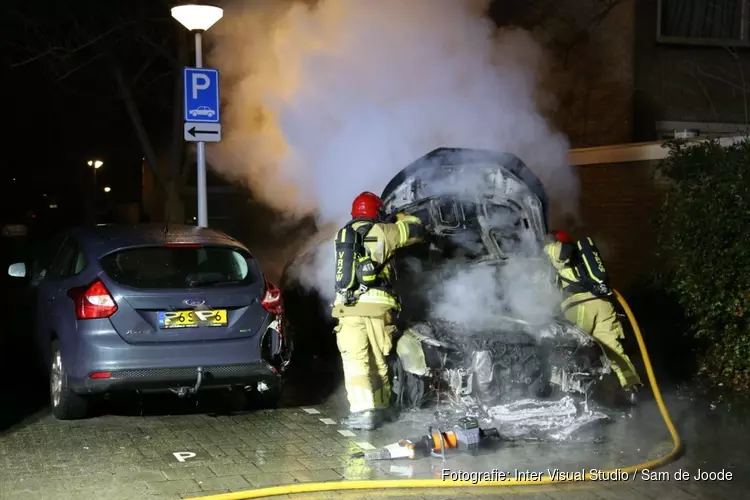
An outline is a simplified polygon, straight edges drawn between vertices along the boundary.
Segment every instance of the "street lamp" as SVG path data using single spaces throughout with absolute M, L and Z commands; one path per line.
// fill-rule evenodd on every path
M 88 166 L 89 166 L 93 168 L 94 176 L 94 183 L 96 189 L 97 183 L 97 170 L 103 166 L 103 162 L 100 160 L 90 160 L 87 162 Z
M 202 33 L 206 31 L 223 17 L 223 9 L 218 6 L 194 4 L 185 4 L 171 8 L 172 17 L 189 30 L 194 33 L 196 54 L 195 59 L 197 68 L 201 68 L 203 64 L 202 57 Z M 202 140 L 197 145 L 197 191 L 198 213 L 198 227 L 208 227 L 207 214 L 206 164 L 205 157 L 205 144 Z
M 104 192 L 107 193 L 111 192 L 111 188 L 109 186 L 105 186 L 103 189 Z

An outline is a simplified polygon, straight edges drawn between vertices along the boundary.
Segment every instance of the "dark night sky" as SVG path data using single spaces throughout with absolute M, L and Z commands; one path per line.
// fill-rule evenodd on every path
M 147 57 L 153 59 L 135 86 L 138 90 L 137 103 L 158 154 L 169 131 L 174 69 L 163 55 L 159 58 L 148 44 L 132 40 L 142 35 L 176 53 L 175 21 L 169 17 L 169 2 L 160 0 L 5 0 L 0 7 L 3 29 L 3 49 L 0 57 L 6 118 L 3 127 L 5 151 L 2 160 L 3 214 L 18 210 L 24 213 L 45 193 L 58 198 L 60 205 L 82 205 L 81 200 L 93 192 L 93 177 L 86 161 L 97 157 L 106 164 L 97 173 L 99 187 L 111 185 L 111 196 L 121 201 L 139 201 L 142 151 L 123 101 L 119 99 L 115 82 L 102 58 L 87 62 L 104 48 L 112 52 L 128 79 L 137 74 Z M 85 50 L 71 50 L 127 21 L 138 27 L 130 31 L 122 30 Z M 63 61 L 55 54 L 24 65 L 18 64 L 46 51 L 49 47 L 58 45 L 74 55 Z M 80 66 L 70 77 L 59 81 L 58 75 Z
M 99 186 L 110 185 L 113 190 L 109 198 L 127 202 L 139 202 L 143 152 L 107 61 L 101 54 L 110 53 L 128 80 L 138 77 L 132 87 L 136 93 L 136 102 L 157 154 L 165 154 L 169 145 L 175 76 L 181 75 L 181 67 L 192 62 L 190 34 L 170 16 L 169 9 L 180 0 L 1 0 L 0 5 L 0 68 L 4 111 L 7 115 L 3 123 L 2 190 L 0 197 L 0 219 L 14 219 L 43 202 L 42 193 L 79 212 L 84 209 L 83 200 L 94 193 L 92 171 L 86 164 L 89 159 L 100 158 L 105 164 L 97 173 Z M 505 12 L 524 0 L 504 0 Z M 185 44 L 182 61 L 178 56 L 180 44 Z

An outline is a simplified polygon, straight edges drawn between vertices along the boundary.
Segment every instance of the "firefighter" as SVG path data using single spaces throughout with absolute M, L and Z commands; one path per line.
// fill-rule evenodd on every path
M 604 347 L 614 372 L 623 388 L 630 393 L 630 401 L 635 402 L 635 394 L 642 383 L 632 362 L 624 350 L 620 341 L 624 336 L 624 331 L 612 302 L 612 293 L 606 287 L 596 288 L 598 279 L 589 277 L 591 266 L 580 265 L 580 247 L 564 232 L 557 230 L 554 234 L 554 241 L 545 245 L 545 251 L 556 271 L 556 278 L 563 294 L 562 310 L 567 319 L 592 336 Z M 599 270 L 604 272 L 603 265 L 598 257 Z M 586 238 L 590 243 L 599 257 L 590 238 Z
M 392 267 L 390 260 L 396 250 L 423 241 L 426 234 L 425 228 L 419 218 L 398 213 L 395 223 L 385 222 L 382 202 L 378 196 L 366 191 L 354 199 L 351 212 L 352 220 L 338 232 L 336 239 L 336 294 L 331 315 L 339 320 L 335 330 L 337 344 L 342 358 L 347 395 L 350 407 L 350 415 L 342 424 L 351 429 L 372 430 L 394 417 L 390 409 L 391 388 L 386 357 L 391 353 L 395 329 L 394 316 L 400 309 L 400 303 L 392 288 Z

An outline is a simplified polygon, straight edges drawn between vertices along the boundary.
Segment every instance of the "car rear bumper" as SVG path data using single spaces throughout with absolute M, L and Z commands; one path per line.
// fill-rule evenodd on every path
M 250 385 L 262 381 L 270 385 L 278 382 L 279 373 L 265 362 L 255 362 L 257 363 L 208 366 L 190 366 L 182 367 L 125 369 L 108 372 L 94 372 L 100 377 L 106 376 L 106 378 L 93 378 L 89 377 L 71 381 L 72 391 L 81 394 L 93 394 L 110 392 L 135 390 L 144 391 L 164 391 L 181 388 L 196 388 L 200 390 L 212 389 L 240 385 Z
M 120 390 L 165 390 L 197 386 L 201 389 L 256 384 L 261 381 L 271 384 L 276 383 L 283 369 L 264 346 L 273 344 L 270 340 L 278 336 L 277 322 L 270 319 L 260 333 L 244 338 L 219 340 L 211 342 L 197 342 L 149 344 L 129 344 L 103 322 L 100 329 L 92 322 L 87 325 L 89 330 L 80 336 L 78 343 L 73 347 L 63 345 L 63 360 L 67 368 L 68 382 L 72 390 L 83 395 Z

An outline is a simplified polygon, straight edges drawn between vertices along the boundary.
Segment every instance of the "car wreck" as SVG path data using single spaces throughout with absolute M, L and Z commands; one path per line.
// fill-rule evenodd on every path
M 553 298 L 552 271 L 542 251 L 548 235 L 548 199 L 539 179 L 516 155 L 473 149 L 441 148 L 431 152 L 404 168 L 387 185 L 381 194 L 387 214 L 406 213 L 419 217 L 427 225 L 430 236 L 425 242 L 399 251 L 394 258 L 394 285 L 403 305 L 397 321 L 399 332 L 391 362 L 394 402 L 404 409 L 420 409 L 439 400 L 460 412 L 522 428 L 522 423 L 536 422 L 535 431 L 557 429 L 558 436 L 567 435 L 580 425 L 606 417 L 588 408 L 588 400 L 598 380 L 611 371 L 605 352 L 595 340 L 561 317 L 558 294 Z M 316 249 L 310 249 L 293 262 L 282 280 L 290 324 L 286 328 L 300 330 L 294 337 L 318 345 L 334 342 L 328 303 L 321 308 L 320 296 L 295 282 L 293 266 L 309 264 Z M 527 294 L 523 301 L 514 300 L 520 290 Z M 462 284 L 451 287 L 450 280 L 465 280 Z M 327 238 L 316 245 L 332 245 Z M 465 311 L 469 305 L 477 312 Z

